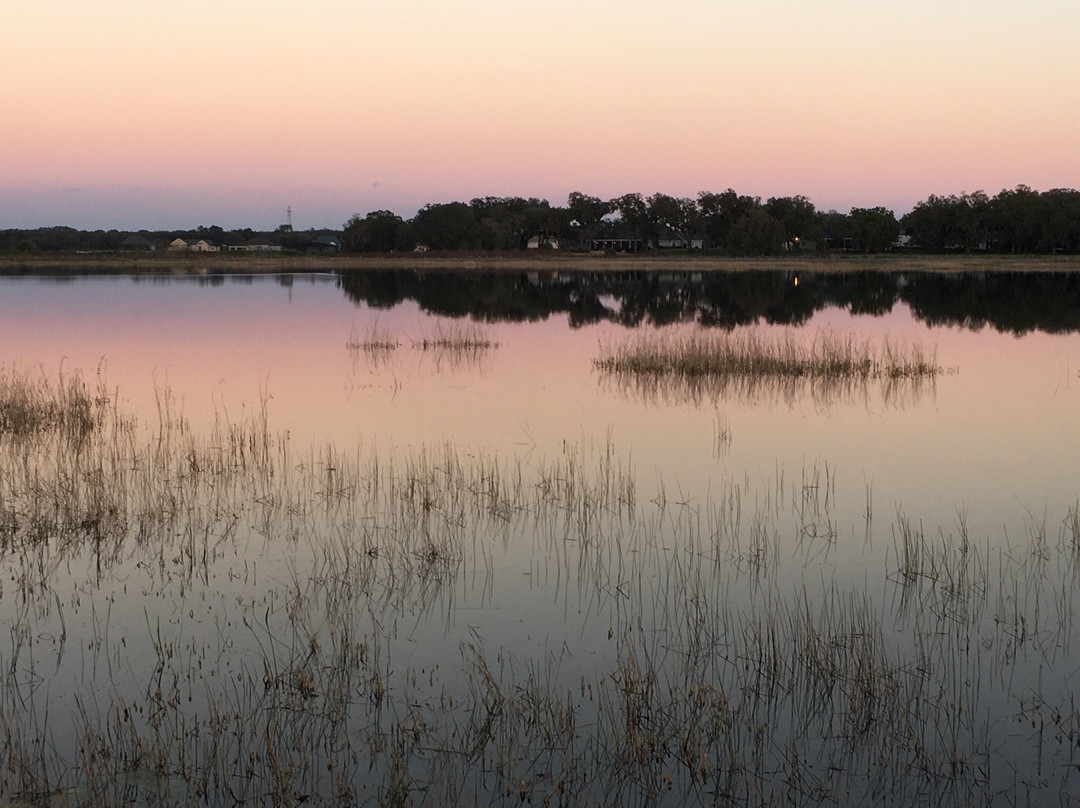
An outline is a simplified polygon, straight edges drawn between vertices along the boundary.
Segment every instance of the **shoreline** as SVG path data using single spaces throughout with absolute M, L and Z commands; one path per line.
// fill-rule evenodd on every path
M 239 255 L 235 253 L 201 253 L 195 254 L 57 253 L 0 255 L 0 275 L 73 274 L 86 273 L 209 274 L 232 273 L 254 274 L 295 273 L 341 273 L 390 270 L 469 271 L 661 272 L 679 271 L 730 272 L 761 270 L 836 273 L 872 271 L 957 273 L 972 272 L 1080 272 L 1080 255 L 930 255 L 914 254 L 798 256 L 771 258 L 743 258 L 686 254 L 600 255 L 573 253 L 526 255 L 515 253 L 490 253 L 282 255 Z

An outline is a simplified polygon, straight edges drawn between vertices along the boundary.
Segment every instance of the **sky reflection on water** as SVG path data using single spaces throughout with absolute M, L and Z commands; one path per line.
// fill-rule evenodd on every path
M 601 345 L 626 337 L 622 301 L 634 300 L 639 311 L 660 311 L 639 291 L 600 290 L 607 316 L 577 319 L 564 308 L 525 311 L 520 301 L 543 291 L 542 278 L 462 286 L 500 299 L 476 325 L 496 346 L 477 351 L 424 350 L 422 340 L 465 321 L 430 314 L 415 297 L 396 294 L 367 303 L 326 275 L 293 278 L 197 279 L 0 279 L 0 340 L 7 365 L 94 377 L 100 369 L 127 407 L 154 430 L 161 388 L 169 387 L 196 432 L 209 433 L 220 415 L 235 421 L 267 407 L 270 431 L 288 430 L 297 462 L 331 444 L 348 459 L 357 442 L 407 464 L 448 444 L 462 463 L 520 469 L 530 485 L 560 461 L 558 480 L 577 467 L 593 474 L 609 458 L 635 478 L 643 523 L 612 516 L 596 537 L 558 520 L 484 525 L 481 537 L 469 535 L 455 574 L 398 581 L 400 602 L 374 584 L 362 600 L 399 671 L 429 670 L 443 663 L 447 687 L 461 686 L 452 661 L 473 640 L 524 667 L 560 657 L 559 686 L 608 672 L 626 632 L 682 631 L 681 622 L 665 616 L 693 602 L 683 585 L 695 585 L 727 615 L 781 616 L 792 591 L 823 599 L 861 592 L 882 615 L 883 636 L 905 644 L 929 618 L 895 604 L 923 584 L 898 581 L 897 532 L 907 523 L 925 532 L 929 546 L 954 552 L 963 532 L 989 563 L 1017 565 L 1026 577 L 1025 542 L 1042 521 L 1052 542 L 1078 493 L 1074 469 L 1079 454 L 1080 334 L 1071 330 L 968 328 L 962 314 L 951 325 L 928 325 L 896 299 L 875 314 L 855 315 L 804 280 L 800 287 L 819 302 L 797 306 L 797 339 L 812 339 L 823 330 L 932 346 L 944 371 L 935 379 L 895 391 L 875 382 L 838 389 L 782 387 L 641 390 L 604 376 L 592 365 Z M 218 651 L 218 668 L 198 675 L 214 684 L 259 663 L 252 638 L 287 628 L 283 609 L 297 580 L 316 594 L 303 600 L 318 625 L 321 547 L 262 544 L 257 532 L 220 542 L 204 582 L 185 580 L 180 562 L 141 547 L 94 587 L 81 580 L 93 559 L 79 555 L 60 572 L 79 596 L 107 608 L 112 631 L 145 646 L 151 613 L 202 649 L 238 634 L 237 653 Z M 672 284 L 662 294 L 684 313 L 663 326 L 648 318 L 638 329 L 692 330 L 701 311 L 692 288 Z M 144 688 L 147 674 L 133 649 L 131 667 L 92 685 L 102 700 Z M 308 517 L 320 540 L 361 533 L 364 520 L 342 521 L 317 509 Z M 1010 608 L 993 601 L 972 622 L 1003 655 L 998 618 Z M 70 659 L 55 680 L 56 693 L 79 692 L 89 674 Z M 780 333 L 793 329 L 786 308 L 762 304 L 776 315 L 737 327 Z M 1010 685 L 972 696 L 991 715 L 1024 689 Z M 769 276 L 761 290 L 744 287 L 744 301 L 783 298 L 788 278 Z M 97 613 L 89 618 L 72 603 L 67 617 L 73 635 L 99 633 Z M 1016 594 L 1018 610 L 1039 613 L 1042 580 Z M 389 335 L 399 346 L 370 352 L 359 345 L 366 334 Z M 1031 657 L 993 669 L 1028 677 L 1041 660 Z M 743 524 L 733 540 L 724 507 L 737 499 Z M 556 297 L 581 301 L 585 294 L 554 278 Z M 1066 670 L 1051 697 L 1072 693 Z M 62 694 L 50 704 L 57 715 L 70 706 Z M 417 279 L 408 275 L 394 281 L 399 292 Z M 877 277 L 865 283 L 878 292 L 887 286 Z M 954 607 L 943 587 L 932 595 Z M 467 308 L 480 305 L 458 289 Z M 265 614 L 265 627 L 244 622 Z
M 937 379 L 888 391 L 875 384 L 815 394 L 813 388 L 761 386 L 755 395 L 732 389 L 690 397 L 674 388 L 650 396 L 604 376 L 591 366 L 600 346 L 625 334 L 621 326 L 605 321 L 571 328 L 564 314 L 523 322 L 496 320 L 481 327 L 499 345 L 467 359 L 412 345 L 450 320 L 431 316 L 409 299 L 385 309 L 351 301 L 328 275 L 290 278 L 228 278 L 212 285 L 193 278 L 4 279 L 0 285 L 0 334 L 7 363 L 54 373 L 58 367 L 92 376 L 100 368 L 125 401 L 151 423 L 155 418 L 155 384 L 172 389 L 194 427 L 210 425 L 216 411 L 235 417 L 267 398 L 272 425 L 304 441 L 362 441 L 388 450 L 451 441 L 463 448 L 520 456 L 557 453 L 564 442 L 601 445 L 609 438 L 633 460 L 644 478 L 671 477 L 690 490 L 702 489 L 717 472 L 768 476 L 777 466 L 792 470 L 825 461 L 840 473 L 841 490 L 858 499 L 869 481 L 885 507 L 902 504 L 938 521 L 963 503 L 994 525 L 1001 503 L 1018 502 L 1036 511 L 1070 502 L 1075 495 L 1071 473 L 1080 445 L 1075 416 L 1080 397 L 1080 336 L 1036 331 L 1018 336 L 984 327 L 926 326 L 902 302 L 881 316 L 855 316 L 833 304 L 811 314 L 797 332 L 808 340 L 822 329 L 933 347 L 945 372 Z M 347 347 L 350 340 L 374 327 L 399 339 L 400 347 L 381 356 Z M 719 419 L 730 428 L 731 444 L 718 458 L 713 439 Z M 780 330 L 788 326 L 761 324 L 758 330 Z

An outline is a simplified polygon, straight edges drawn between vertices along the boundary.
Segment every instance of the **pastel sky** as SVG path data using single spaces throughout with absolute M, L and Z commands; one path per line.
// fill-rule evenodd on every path
M 0 228 L 64 224 L 84 228 L 275 227 L 291 205 L 296 228 L 340 227 L 352 213 L 387 208 L 408 218 L 423 204 L 492 195 L 540 196 L 561 205 L 573 189 L 607 198 L 631 191 L 689 196 L 728 188 L 763 197 L 805 193 L 822 209 L 883 204 L 900 214 L 928 195 L 1015 187 L 1080 187 L 1080 4 L 1075 0 L 666 0 L 173 0 L 4 0 L 0 30 Z

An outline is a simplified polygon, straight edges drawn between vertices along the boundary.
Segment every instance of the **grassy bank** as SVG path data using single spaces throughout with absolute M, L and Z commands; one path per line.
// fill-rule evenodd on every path
M 510 252 L 361 255 L 357 254 L 317 255 L 214 253 L 185 254 L 177 253 L 134 254 L 124 253 L 50 253 L 31 255 L 14 254 L 0 255 L 0 274 L 53 274 L 57 273 L 136 272 L 173 274 L 311 272 L 343 272 L 392 269 L 464 271 L 474 270 L 495 271 L 721 271 L 766 270 L 830 272 L 882 271 L 891 272 L 1080 272 L 1080 256 L 940 255 L 917 254 L 798 256 L 767 258 L 736 258 L 703 254 L 665 253 L 614 256 L 573 253 L 531 253 Z

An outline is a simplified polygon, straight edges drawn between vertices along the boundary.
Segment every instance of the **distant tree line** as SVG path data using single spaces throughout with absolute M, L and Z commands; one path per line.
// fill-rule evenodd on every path
M 892 212 L 882 207 L 853 209 L 849 214 L 818 212 L 812 202 L 804 196 L 771 198 L 766 201 L 729 190 L 720 193 L 702 192 L 695 198 L 675 197 L 660 193 L 645 197 L 635 192 L 608 200 L 572 191 L 564 207 L 554 206 L 544 199 L 513 197 L 483 197 L 471 201 L 428 204 L 408 221 L 386 209 L 354 215 L 344 227 L 342 246 L 346 252 L 392 252 L 424 248 L 436 250 L 473 251 L 536 248 L 646 250 L 669 248 L 695 248 L 737 255 L 772 255 L 791 250 L 842 249 L 877 252 L 889 249 L 899 237 L 900 225 Z
M 494 197 L 426 205 L 408 221 L 386 209 L 355 215 L 344 226 L 343 249 L 352 252 L 408 251 L 420 247 L 438 250 L 505 250 L 558 245 L 562 249 L 584 250 L 618 244 L 620 249 L 698 248 L 729 255 L 760 255 L 837 250 L 874 253 L 902 247 L 936 252 L 977 251 L 1004 253 L 1080 252 L 1080 192 L 1066 188 L 1040 192 L 1021 186 L 990 197 L 982 192 L 945 197 L 932 195 L 899 220 L 885 207 L 854 208 L 848 213 L 818 211 L 806 196 L 762 198 L 742 195 L 731 189 L 721 193 L 701 192 L 695 198 L 675 197 L 660 193 L 645 197 L 635 192 L 607 200 L 574 191 L 563 208 L 538 198 Z
M 695 248 L 726 255 L 770 256 L 788 252 L 846 251 L 876 253 L 901 248 L 933 252 L 1080 253 L 1080 190 L 1060 189 L 1039 192 L 1022 185 L 991 197 L 980 191 L 958 196 L 930 196 L 899 219 L 886 207 L 852 208 L 850 212 L 819 211 L 806 196 L 762 198 L 738 194 L 733 188 L 719 193 L 703 191 L 693 198 L 632 193 L 606 200 L 574 190 L 563 207 L 538 198 L 485 197 L 463 202 L 425 204 L 410 220 L 384 209 L 355 215 L 344 225 L 341 240 L 345 252 L 366 253 L 405 252 L 420 249 L 451 251 L 495 251 L 558 247 L 562 250 Z M 0 230 L 0 252 L 117 251 L 132 231 L 80 231 L 66 226 L 24 230 Z M 192 230 L 139 232 L 146 239 L 163 244 L 174 238 L 206 238 L 228 247 L 258 236 L 268 236 L 285 249 L 302 251 L 319 235 L 336 233 L 330 230 L 295 232 L 280 228 L 272 233 L 212 226 Z
M 916 245 L 934 252 L 955 251 L 987 251 L 1001 253 L 1080 253 L 1080 190 L 1060 189 L 1038 192 L 1022 185 L 1012 190 L 1004 190 L 992 198 L 980 191 L 958 196 L 932 196 L 916 205 L 901 221 L 902 227 Z
M 340 231 L 329 229 L 294 231 L 279 227 L 273 231 L 259 231 L 248 228 L 226 230 L 219 226 L 213 225 L 184 230 L 128 231 L 114 229 L 86 231 L 64 226 L 45 227 L 33 229 L 12 229 L 0 230 L 0 253 L 67 252 L 117 252 L 123 250 L 123 242 L 131 235 L 139 235 L 162 248 L 176 238 L 208 240 L 224 247 L 239 245 L 258 237 L 264 237 L 288 250 L 303 252 L 321 235 L 339 235 Z

